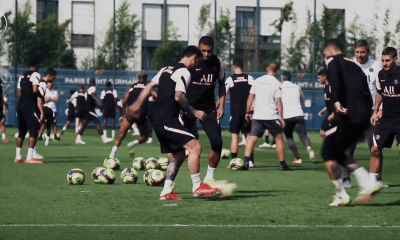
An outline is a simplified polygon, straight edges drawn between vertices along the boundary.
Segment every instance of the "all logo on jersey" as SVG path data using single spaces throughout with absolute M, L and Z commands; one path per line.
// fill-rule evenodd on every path
M 370 73 L 371 72 L 374 72 L 374 69 L 373 68 L 369 68 Z
M 395 86 L 385 86 L 384 91 L 385 94 L 390 95 L 394 95 L 395 94 L 394 87 Z

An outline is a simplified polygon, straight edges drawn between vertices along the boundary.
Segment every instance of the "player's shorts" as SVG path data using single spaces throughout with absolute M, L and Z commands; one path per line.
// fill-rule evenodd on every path
M 346 159 L 345 155 L 345 151 L 353 144 L 358 141 L 363 136 L 365 131 L 368 127 L 368 125 L 355 124 L 351 124 L 346 117 L 336 116 L 333 121 L 334 127 L 330 128 L 325 131 L 326 136 L 321 152 L 324 161 L 332 160 L 336 160 L 339 164 L 344 165 Z
M 283 131 L 280 121 L 278 119 L 274 120 L 261 120 L 253 119 L 250 133 L 251 136 L 258 136 L 259 138 L 262 137 L 265 131 L 266 130 L 267 130 L 274 136 L 276 136 L 284 132 Z
M 46 123 L 47 128 L 49 128 L 54 124 L 56 115 L 55 114 L 52 109 L 47 107 L 43 107 L 44 115 Z
M 295 117 L 284 119 L 285 123 L 284 133 L 286 137 L 293 138 L 293 133 L 296 125 L 303 125 L 305 130 L 306 128 L 306 122 L 305 124 L 304 116 L 299 116 Z
M 77 109 L 76 112 L 76 118 L 83 119 L 84 119 L 86 114 L 86 110 L 82 109 Z
M 396 137 L 397 143 L 398 145 L 400 142 L 400 119 L 392 118 L 388 118 L 382 117 L 377 125 L 373 134 L 373 145 L 379 148 L 380 149 L 387 148 L 391 148 L 395 137 Z
M 39 109 L 34 109 L 34 106 L 33 109 L 18 109 L 17 111 L 18 123 L 19 133 L 19 137 L 24 139 L 27 132 L 29 131 L 31 137 L 37 138 L 40 127 L 40 113 Z
M 68 115 L 67 119 L 69 122 L 73 122 L 75 120 L 76 116 L 76 115 L 75 111 L 72 111 L 68 110 Z
M 1 110 L 0 113 L 0 122 L 5 120 L 5 115 L 3 114 L 3 110 Z
M 321 125 L 321 126 L 320 130 L 324 131 L 328 131 L 326 130 L 333 128 L 335 126 L 333 122 L 334 121 L 328 121 L 328 116 L 326 116 L 323 121 Z
M 196 139 L 194 135 L 187 130 L 179 121 L 176 117 L 168 124 L 162 124 L 153 125 L 154 130 L 160 143 L 161 151 L 163 153 L 177 153 L 184 150 L 184 146 L 191 140 Z
M 103 113 L 103 118 L 105 119 L 110 118 L 115 119 L 116 112 L 115 109 L 105 110 L 104 108 Z
M 97 114 L 93 111 L 88 111 L 87 113 L 86 111 L 85 117 L 84 117 L 87 122 L 88 122 L 92 121 L 96 123 L 98 121 L 99 121 Z
M 247 122 L 245 118 L 245 116 L 232 116 L 230 120 L 229 129 L 230 132 L 235 134 L 239 134 L 240 132 L 245 133 L 251 132 L 250 131 L 251 129 L 250 124 L 251 126 L 250 122 Z

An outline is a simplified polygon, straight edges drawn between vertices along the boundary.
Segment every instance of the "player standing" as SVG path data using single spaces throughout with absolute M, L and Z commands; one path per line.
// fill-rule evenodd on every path
M 5 92 L 3 91 L 2 84 L 2 79 L 0 79 L 0 128 L 2 135 L 2 142 L 7 143 L 8 143 L 8 140 L 6 138 L 6 133 L 5 120 L 5 116 L 7 113 L 7 100 Z
M 315 161 L 315 154 L 311 147 L 311 142 L 307 135 L 306 126 L 304 118 L 304 113 L 300 104 L 305 102 L 305 98 L 304 94 L 299 86 L 291 82 L 291 74 L 288 72 L 283 72 L 281 76 L 282 84 L 282 96 L 283 112 L 283 116 L 285 123 L 284 133 L 288 144 L 290 149 L 295 157 L 294 163 L 300 164 L 302 161 L 296 145 L 293 138 L 293 131 L 296 130 L 298 134 L 300 140 L 307 148 L 308 153 L 311 161 Z
M 203 61 L 199 61 L 195 67 L 190 70 L 191 78 L 187 91 L 187 98 L 191 106 L 196 109 L 204 111 L 207 115 L 204 121 L 200 121 L 201 125 L 207 136 L 210 142 L 211 148 L 209 155 L 209 163 L 207 173 L 204 182 L 209 184 L 214 187 L 224 183 L 227 181 L 216 181 L 214 178 L 214 174 L 220 160 L 223 143 L 222 144 L 221 127 L 219 121 L 224 116 L 225 106 L 225 101 L 226 93 L 224 80 L 225 78 L 225 66 L 216 55 L 213 54 L 214 42 L 212 38 L 208 36 L 202 36 L 199 41 L 199 48 L 203 56 Z M 193 134 L 198 138 L 199 137 L 196 125 L 197 119 L 189 113 L 190 114 L 184 114 L 183 118 L 184 126 Z M 215 94 L 214 96 L 215 87 L 218 82 L 219 88 L 219 98 L 217 104 L 215 104 Z
M 53 80 L 51 81 L 46 81 L 45 79 L 47 87 L 46 91 L 44 109 L 45 118 L 47 129 L 47 136 L 45 144 L 45 146 L 48 146 L 50 138 L 51 125 L 52 127 L 53 125 L 53 129 L 54 139 L 55 141 L 59 141 L 59 138 L 57 136 L 57 111 L 56 104 L 59 100 L 59 98 L 58 91 L 53 89 Z M 55 77 L 57 73 L 54 69 L 48 69 L 45 74 L 47 77 L 47 75 Z
M 262 136 L 266 129 L 274 136 L 276 144 L 276 150 L 280 163 L 280 170 L 291 170 L 285 161 L 285 152 L 283 140 L 283 129 L 285 126 L 285 122 L 283 118 L 283 112 L 281 84 L 279 80 L 275 77 L 279 74 L 280 66 L 277 62 L 271 62 L 267 68 L 267 74 L 256 79 L 251 88 L 247 103 L 246 118 L 247 121 L 252 121 L 250 135 L 247 139 L 245 151 L 245 165 L 244 169 L 248 171 L 251 155 L 253 154 L 254 146 L 258 138 Z M 251 114 L 251 107 L 254 101 L 256 102 L 253 117 Z
M 76 139 L 75 144 L 86 144 L 83 140 L 82 142 L 81 135 L 79 134 L 79 130 L 81 129 L 81 124 L 85 117 L 87 111 L 86 110 L 86 96 L 84 86 L 82 83 L 79 87 L 79 89 L 76 96 L 76 117 L 78 121 L 77 126 L 76 133 L 78 133 L 78 135 Z
M 64 133 L 70 125 L 76 118 L 76 110 L 78 92 L 73 91 L 75 90 L 70 90 L 70 97 L 67 101 L 68 114 L 67 121 L 63 128 L 62 127 L 61 135 L 65 134 Z M 76 131 L 77 133 L 78 125 L 76 120 Z
M 111 82 L 107 82 L 106 85 L 106 89 L 101 92 L 100 100 L 101 99 L 103 107 L 103 122 L 104 134 L 107 138 L 107 129 L 106 131 L 108 117 L 109 118 L 111 119 L 112 127 L 112 138 L 116 137 L 115 136 L 115 112 L 116 114 L 115 106 L 117 101 L 118 95 L 116 90 L 111 88 L 112 84 Z
M 167 177 L 162 191 L 159 200 L 182 200 L 173 190 L 172 186 L 179 169 L 185 159 L 185 149 L 189 151 L 188 160 L 188 164 L 191 174 L 193 196 L 198 197 L 204 195 L 209 195 L 217 192 L 218 188 L 212 188 L 205 183 L 201 183 L 200 172 L 200 157 L 202 149 L 200 143 L 180 122 L 178 118 L 181 109 L 197 119 L 202 120 L 206 119 L 206 112 L 194 109 L 188 102 L 186 95 L 186 90 L 191 80 L 191 75 L 188 69 L 193 68 L 201 58 L 202 54 L 198 48 L 194 46 L 189 46 L 184 50 L 182 58 L 179 63 L 161 69 L 158 73 L 146 87 L 142 92 L 136 102 L 128 108 L 128 113 L 127 117 L 131 118 L 133 117 L 138 118 L 144 103 L 148 100 L 151 89 L 158 85 L 158 92 L 153 119 L 153 126 L 161 146 L 162 153 L 173 153 L 173 160 L 168 164 Z
M 335 194 L 332 202 L 329 206 L 342 206 L 350 203 L 350 198 L 343 186 L 338 164 L 349 167 L 350 171 L 355 175 L 361 190 L 356 199 L 357 202 L 363 202 L 370 201 L 375 194 L 382 188 L 377 184 L 370 184 L 368 172 L 364 168 L 359 166 L 353 159 L 346 156 L 345 151 L 362 136 L 363 132 L 368 128 L 370 112 L 372 107 L 372 98 L 368 86 L 365 75 L 353 60 L 346 58 L 342 51 L 342 46 L 338 39 L 331 39 L 326 45 L 324 49 L 324 57 L 328 72 L 328 76 L 332 91 L 331 100 L 334 104 L 335 110 L 335 119 L 336 126 L 326 131 L 326 137 L 322 149 L 322 154 L 328 174 L 332 182 L 335 186 Z

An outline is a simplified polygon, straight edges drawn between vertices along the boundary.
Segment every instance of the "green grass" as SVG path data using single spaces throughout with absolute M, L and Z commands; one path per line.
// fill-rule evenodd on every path
M 397 239 L 400 232 L 400 228 L 390 226 L 400 226 L 400 180 L 398 176 L 399 157 L 396 149 L 385 150 L 384 179 L 391 186 L 376 197 L 373 202 L 365 204 L 353 204 L 349 206 L 337 208 L 327 207 L 334 192 L 333 184 L 329 180 L 319 154 L 322 142 L 317 132 L 308 133 L 318 157 L 316 163 L 309 162 L 305 148 L 297 141 L 304 164 L 294 166 L 290 164 L 294 158 L 290 151 L 286 147 L 287 161 L 296 171 L 288 172 L 279 172 L 279 164 L 274 150 L 255 149 L 255 159 L 260 167 L 246 172 L 234 171 L 225 168 L 229 161 L 222 160 L 216 174 L 216 179 L 229 179 L 239 184 L 236 194 L 230 199 L 195 199 L 191 193 L 191 181 L 186 162 L 177 177 L 175 188 L 184 201 L 178 202 L 159 201 L 158 196 L 162 188 L 146 186 L 142 178 L 144 171 L 139 171 L 139 182 L 131 186 L 122 184 L 117 170 L 117 181 L 112 185 L 95 185 L 90 176 L 91 171 L 101 165 L 111 151 L 112 143 L 102 144 L 100 138 L 95 130 L 88 130 L 83 139 L 88 144 L 75 146 L 72 130 L 67 132 L 60 142 L 51 142 L 49 147 L 44 147 L 44 141 L 38 142 L 38 152 L 45 156 L 45 164 L 41 165 L 14 164 L 15 150 L 14 129 L 9 128 L 7 132 L 9 144 L 0 143 L 0 239 L 119 239 L 123 238 L 134 239 L 154 238 L 163 239 L 333 239 Z M 143 144 L 136 148 L 135 157 L 160 157 L 159 147 L 155 139 L 152 144 Z M 85 185 L 71 186 L 66 181 L 67 172 L 73 168 L 81 168 L 86 174 Z M 134 138 L 128 135 L 118 153 L 122 168 L 131 167 L 132 162 L 126 144 Z M 200 140 L 203 146 L 201 161 L 202 179 L 205 175 L 210 147 L 205 135 L 202 131 Z M 369 153 L 366 144 L 360 144 L 355 155 L 359 163 L 369 170 Z M 230 143 L 229 132 L 223 131 L 224 147 L 229 149 Z M 354 200 L 359 188 L 355 186 L 347 191 Z M 239 149 L 239 156 L 243 158 L 244 146 Z M 23 149 L 23 156 L 26 157 L 27 145 Z M 176 223 L 191 226 L 175 226 Z M 353 185 L 357 185 L 354 178 Z M 260 139 L 258 145 L 264 140 Z

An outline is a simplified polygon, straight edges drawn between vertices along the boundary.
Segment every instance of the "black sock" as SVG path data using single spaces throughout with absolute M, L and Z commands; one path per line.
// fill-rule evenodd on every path
M 275 145 L 275 139 L 273 139 L 272 144 L 273 145 Z
M 237 153 L 233 153 L 232 151 L 231 156 L 232 159 L 237 158 Z
M 280 166 L 282 167 L 286 167 L 287 166 L 285 160 L 284 161 L 280 161 Z
M 269 135 L 265 135 L 265 141 L 268 145 L 269 143 Z
M 249 168 L 249 165 L 250 157 L 246 157 L 245 155 L 245 159 L 244 168 L 247 169 Z
M 250 162 L 251 160 L 254 164 L 254 154 L 251 154 L 250 158 Z

